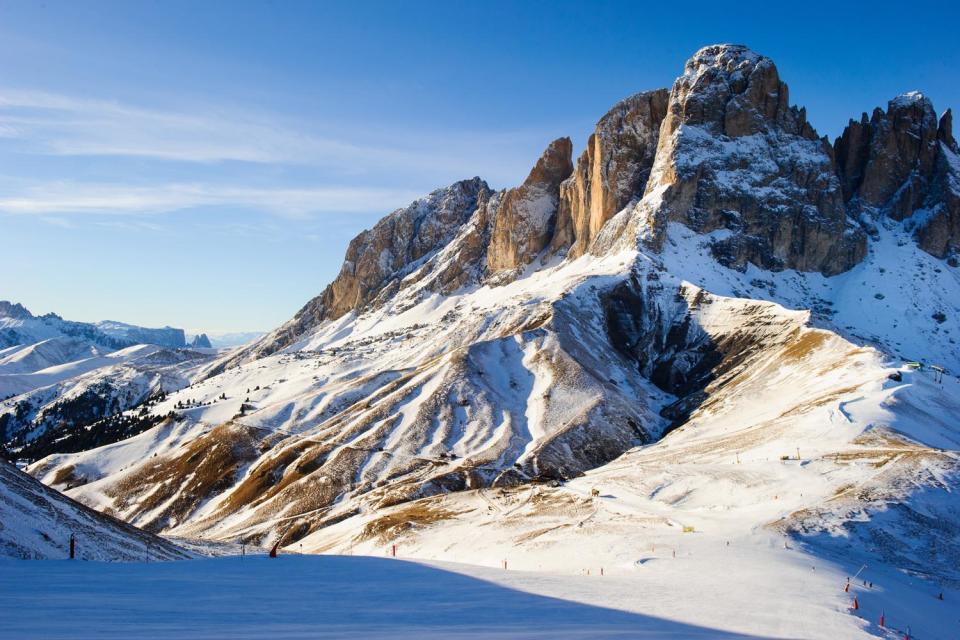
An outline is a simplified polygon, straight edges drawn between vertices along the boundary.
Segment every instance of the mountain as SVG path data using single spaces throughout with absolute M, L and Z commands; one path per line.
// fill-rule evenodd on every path
M 211 356 L 188 350 L 171 350 L 149 345 L 138 345 L 97 357 L 80 360 L 21 376 L 16 379 L 30 379 L 31 390 L 16 395 L 0 403 L 0 440 L 11 455 L 35 459 L 52 452 L 81 450 L 127 437 L 155 425 L 163 416 L 143 416 L 143 404 L 164 397 L 166 393 L 185 387 L 211 361 Z M 130 416 L 123 413 L 140 406 L 141 412 Z
M 156 328 L 146 328 L 115 321 L 100 321 L 94 324 L 98 329 L 107 335 L 129 344 L 153 344 L 170 348 L 181 348 L 186 346 L 184 330 L 170 327 Z
M 958 560 L 960 441 L 960 371 L 956 209 L 959 164 L 948 117 L 930 119 L 926 100 L 907 93 L 868 122 L 853 123 L 834 144 L 815 133 L 770 59 L 739 45 L 714 45 L 696 52 L 672 87 L 632 95 L 604 114 L 576 163 L 569 138 L 553 140 L 520 186 L 495 192 L 480 178 L 459 181 L 395 211 L 351 242 L 338 277 L 290 320 L 259 340 L 228 354 L 146 411 L 164 421 L 133 438 L 83 452 L 52 455 L 29 466 L 29 473 L 84 503 L 154 532 L 288 545 L 306 550 L 379 553 L 396 543 L 414 557 L 500 564 L 508 553 L 524 568 L 575 571 L 590 563 L 634 572 L 689 544 L 739 585 L 777 571 L 828 563 L 839 574 L 867 563 L 910 603 L 936 584 L 959 585 Z M 718 555 L 728 544 L 757 551 L 732 564 Z M 931 617 L 936 634 L 947 619 Z
M 190 347 L 195 349 L 198 348 L 212 348 L 211 341 L 205 333 L 201 333 L 193 337 L 190 343 Z
M 149 561 L 182 559 L 190 557 L 189 553 L 161 538 L 141 531 L 127 524 L 83 506 L 44 485 L 7 463 L 0 460 L 0 558 L 51 559 L 64 559 L 69 557 L 69 547 L 71 535 L 75 537 L 77 559 L 115 561 L 124 560 Z
M 116 322 L 83 323 L 64 320 L 53 313 L 37 317 L 20 305 L 0 300 L 0 344 L 11 345 L 0 349 L 0 444 L 9 454 L 28 453 L 37 458 L 54 451 L 76 451 L 127 436 L 153 425 L 156 421 L 122 418 L 118 415 L 166 392 L 186 386 L 192 373 L 198 370 L 213 357 L 184 349 L 184 331 L 172 328 L 152 329 Z
M 56 337 L 71 337 L 86 340 L 101 348 L 113 350 L 139 344 L 154 344 L 171 348 L 185 347 L 184 330 L 167 327 L 160 329 L 150 329 L 113 321 L 103 321 L 95 323 L 78 322 L 65 320 L 58 315 L 51 313 L 40 316 L 33 316 L 23 305 L 0 300 L 0 348 L 34 343 Z

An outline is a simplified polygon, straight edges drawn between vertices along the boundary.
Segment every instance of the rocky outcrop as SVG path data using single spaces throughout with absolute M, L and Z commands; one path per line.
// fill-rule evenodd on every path
M 607 231 L 597 249 L 603 250 L 616 243 L 613 235 L 638 235 L 658 250 L 666 236 L 668 222 L 679 222 L 703 234 L 725 229 L 726 233 L 713 242 L 713 252 L 721 264 L 742 270 L 748 262 L 770 270 L 794 269 L 835 274 L 849 269 L 865 255 L 865 234 L 848 223 L 840 186 L 834 171 L 831 150 L 806 121 L 805 111 L 789 105 L 788 91 L 771 60 L 739 45 L 716 45 L 699 50 L 686 64 L 684 74 L 673 84 L 667 113 L 660 130 L 656 159 L 643 199 L 634 211 Z
M 878 111 L 872 120 L 851 124 L 834 149 L 807 122 L 805 110 L 790 105 L 788 88 L 770 59 L 739 45 L 716 45 L 702 48 L 689 61 L 669 92 L 664 89 L 636 94 L 616 104 L 600 121 L 573 169 L 571 144 L 567 137 L 551 143 L 521 186 L 493 193 L 479 178 L 457 183 L 393 213 L 350 243 L 341 272 L 322 294 L 309 302 L 293 319 L 256 344 L 234 355 L 224 366 L 276 352 L 324 320 L 338 318 L 351 311 L 376 307 L 404 292 L 404 305 L 415 305 L 421 292 L 450 293 L 469 284 L 503 285 L 539 256 L 554 254 L 575 258 L 588 251 L 597 254 L 636 248 L 638 241 L 655 252 L 661 250 L 673 222 L 710 236 L 710 251 L 721 264 L 743 271 L 749 263 L 768 270 L 795 269 L 833 275 L 848 270 L 866 256 L 866 232 L 851 214 L 851 202 L 886 207 L 897 220 L 911 216 L 921 202 L 926 215 L 913 218 L 921 246 L 937 256 L 953 252 L 960 234 L 957 151 L 949 111 L 938 125 L 927 102 L 907 96 L 892 103 L 888 114 Z
M 571 139 L 566 137 L 552 141 L 521 186 L 506 191 L 500 200 L 500 204 L 494 220 L 493 229 L 487 253 L 487 267 L 492 272 L 515 269 L 528 264 L 547 247 L 553 236 L 560 196 L 560 185 L 573 172 Z
M 352 311 L 361 309 L 392 285 L 396 289 L 403 278 L 419 268 L 462 232 L 461 228 L 474 214 L 479 204 L 487 201 L 492 193 L 486 183 L 477 176 L 437 190 L 380 220 L 372 229 L 363 231 L 350 242 L 339 274 L 320 295 L 312 299 L 289 321 L 249 347 L 241 350 L 206 373 L 208 377 L 242 362 L 272 354 L 291 344 L 299 337 L 325 320 L 338 318 Z
M 587 147 L 579 158 L 573 175 L 561 185 L 559 210 L 555 233 L 551 244 L 554 251 L 560 252 L 566 250 L 569 257 L 574 258 L 582 255 L 604 224 L 631 201 L 643 194 L 654 160 L 660 126 L 666 112 L 669 92 L 666 88 L 636 94 L 621 101 L 600 119 L 588 141 Z
M 845 200 L 853 214 L 876 213 L 902 222 L 923 211 L 914 224 L 921 247 L 939 258 L 956 249 L 960 240 L 960 210 L 957 193 L 957 146 L 952 134 L 952 116 L 949 110 L 938 120 L 931 101 L 918 92 L 910 92 L 888 102 L 887 110 L 875 109 L 869 119 L 865 112 L 859 122 L 851 120 L 834 147 Z
M 212 348 L 212 345 L 208 337 L 205 333 L 201 333 L 201 334 L 194 336 L 189 346 L 193 348 Z
M 490 189 L 481 178 L 472 178 L 435 191 L 404 208 L 391 213 L 370 230 L 363 232 L 350 242 L 340 273 L 320 297 L 324 318 L 336 318 L 361 307 L 374 297 L 388 281 L 399 278 L 415 269 L 421 261 L 451 241 L 476 209 L 478 198 Z
M 0 300 L 0 317 L 5 317 L 15 319 L 30 319 L 34 317 L 21 303 L 15 303 L 5 300 Z

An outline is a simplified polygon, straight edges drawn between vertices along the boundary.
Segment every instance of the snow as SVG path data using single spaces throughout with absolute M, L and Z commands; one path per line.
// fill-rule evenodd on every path
M 0 403 L 0 415 L 18 416 L 7 428 L 5 436 L 8 440 L 23 434 L 29 440 L 35 438 L 45 431 L 52 420 L 46 413 L 55 409 L 58 404 L 92 393 L 107 406 L 108 401 L 123 411 L 140 403 L 159 390 L 173 391 L 187 385 L 212 358 L 194 351 L 172 350 L 152 345 L 136 345 L 115 351 L 49 366 L 41 370 L 23 374 L 0 374 L 0 398 L 6 390 L 13 390 L 14 396 Z M 44 347 L 49 343 L 41 343 L 21 349 L 12 355 L 17 356 L 25 352 L 50 354 L 52 350 Z M 63 354 L 63 348 L 53 352 Z
M 709 250 L 709 243 L 721 238 L 723 232 L 701 235 L 680 224 L 671 223 L 661 259 L 668 272 L 716 294 L 773 301 L 792 309 L 812 309 L 815 324 L 832 330 L 854 342 L 876 346 L 892 356 L 942 365 L 956 373 L 960 368 L 960 271 L 918 249 L 909 229 L 902 224 L 888 221 L 878 226 L 878 237 L 871 241 L 866 259 L 847 272 L 829 278 L 816 273 L 787 270 L 777 272 L 765 271 L 750 264 L 744 272 L 728 269 L 716 263 Z M 945 313 L 946 321 L 940 324 L 932 317 L 937 311 Z
M 0 611 L 6 632 L 17 638 L 236 638 L 528 638 L 731 638 L 752 637 L 723 627 L 753 628 L 770 638 L 781 628 L 811 630 L 807 637 L 862 637 L 856 617 L 836 615 L 830 608 L 806 603 L 831 580 L 840 580 L 839 575 L 817 576 L 792 606 L 778 599 L 796 590 L 774 584 L 758 565 L 757 583 L 735 617 L 702 592 L 690 563 L 680 559 L 674 565 L 690 582 L 679 592 L 671 590 L 678 582 L 661 585 L 629 577 L 569 576 L 478 568 L 447 563 L 414 563 L 382 558 L 284 555 L 277 559 L 253 556 L 152 564 L 108 564 L 85 562 L 23 563 L 0 561 Z M 689 603 L 682 612 L 647 613 L 682 599 Z M 781 576 L 785 579 L 812 578 L 799 559 L 795 571 Z M 705 625 L 682 621 L 686 610 L 695 611 Z M 721 573 L 701 577 L 715 587 L 724 581 Z
M 86 560 L 167 560 L 190 557 L 188 553 L 168 542 L 82 506 L 4 462 L 0 461 L 0 558 L 16 558 L 59 559 L 68 557 L 70 536 L 75 536 L 77 557 Z M 8 580 L 4 574 L 0 581 Z
M 744 363 L 731 384 L 707 388 L 708 398 L 685 425 L 656 442 L 631 450 L 616 460 L 556 487 L 540 485 L 450 493 L 384 509 L 380 507 L 313 533 L 291 549 L 381 555 L 395 543 L 402 557 L 497 567 L 568 577 L 571 586 L 550 593 L 567 593 L 588 573 L 592 581 L 603 566 L 605 580 L 616 580 L 619 597 L 590 586 L 591 603 L 723 630 L 767 637 L 850 638 L 880 634 L 876 622 L 883 611 L 889 627 L 903 629 L 909 624 L 917 638 L 948 638 L 955 625 L 951 608 L 934 597 L 946 582 L 946 603 L 960 598 L 960 546 L 955 542 L 960 511 L 956 490 L 960 439 L 960 380 L 949 375 L 939 384 L 931 372 L 898 368 L 902 382 L 891 380 L 881 352 L 858 347 L 825 330 L 804 327 L 808 313 L 742 299 L 707 297 L 694 316 L 710 334 L 747 324 L 742 314 L 753 306 L 754 326 L 765 312 L 777 320 L 768 324 L 770 346 Z M 410 517 L 411 527 L 371 536 L 379 521 Z M 842 586 L 864 563 L 869 566 L 860 577 L 875 584 L 871 589 L 856 583 L 851 596 Z M 862 609 L 856 614 L 848 609 L 855 594 Z M 433 520 L 417 520 L 421 513 L 441 514 Z M 702 294 L 690 285 L 686 295 L 695 299 Z M 623 593 L 643 595 L 625 604 Z
M 929 100 L 922 92 L 913 90 L 899 95 L 889 101 L 890 107 L 908 107 L 918 103 L 929 103 Z
M 54 338 L 42 342 L 10 348 L 0 353 L 3 357 L 0 361 L 0 398 L 24 393 L 70 379 L 100 368 L 113 366 L 158 351 L 160 347 L 138 345 L 117 351 L 103 353 L 93 345 L 85 341 L 60 338 Z

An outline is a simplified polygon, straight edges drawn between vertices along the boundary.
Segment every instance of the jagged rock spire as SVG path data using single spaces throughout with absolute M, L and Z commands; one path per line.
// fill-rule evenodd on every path
M 845 199 L 853 213 L 860 215 L 871 212 L 898 220 L 906 220 L 922 209 L 930 214 L 919 221 L 916 233 L 921 248 L 938 257 L 943 257 L 960 247 L 960 196 L 955 185 L 960 185 L 958 150 L 952 131 L 952 114 L 948 109 L 938 120 L 932 103 L 925 95 L 914 91 L 889 100 L 886 111 L 876 107 L 868 120 L 865 112 L 858 123 L 852 119 L 834 145 L 838 172 L 841 178 Z
M 711 245 L 714 255 L 726 266 L 741 269 L 749 262 L 774 271 L 787 268 L 835 274 L 850 268 L 866 254 L 864 233 L 848 225 L 839 182 L 834 172 L 831 151 L 807 122 L 804 110 L 788 105 L 788 91 L 771 60 L 740 45 L 714 45 L 701 49 L 690 59 L 671 90 L 667 113 L 660 130 L 656 158 L 644 197 L 635 210 L 604 230 L 594 245 L 597 252 L 629 242 L 637 235 L 659 250 L 671 222 L 679 222 L 702 234 L 724 229 L 731 233 Z
M 634 198 L 639 198 L 643 194 L 654 160 L 660 126 L 666 112 L 669 91 L 664 89 L 639 93 L 614 105 L 599 121 L 585 148 L 578 160 L 574 174 L 561 185 L 560 204 L 556 228 L 550 247 L 557 252 L 567 251 L 568 257 L 575 258 L 585 253 L 591 241 L 608 221 Z
M 528 264 L 550 243 L 555 225 L 560 196 L 560 185 L 573 172 L 572 157 L 572 142 L 567 136 L 551 142 L 522 185 L 506 192 L 502 198 L 494 220 L 493 232 L 487 254 L 487 264 L 490 271 L 510 270 Z

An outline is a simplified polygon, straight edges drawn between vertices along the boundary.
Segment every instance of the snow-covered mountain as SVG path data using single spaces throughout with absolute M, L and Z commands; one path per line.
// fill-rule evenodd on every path
M 340 275 L 286 324 L 192 376 L 193 383 L 146 409 L 163 422 L 132 438 L 92 450 L 46 457 L 28 471 L 79 501 L 155 532 L 303 545 L 304 549 L 379 552 L 396 543 L 415 557 L 499 564 L 508 552 L 528 569 L 603 566 L 634 572 L 687 544 L 708 557 L 732 543 L 760 554 L 722 570 L 743 583 L 773 567 L 829 562 L 852 573 L 866 560 L 908 601 L 932 584 L 958 585 L 960 427 L 959 281 L 956 254 L 960 246 L 960 161 L 948 111 L 938 120 L 928 99 L 909 93 L 849 127 L 833 146 L 814 132 L 803 109 L 794 107 L 772 61 L 739 45 L 716 45 L 696 52 L 672 88 L 640 93 L 617 104 L 604 116 L 576 164 L 569 138 L 552 142 L 522 185 L 496 193 L 477 177 L 440 189 L 389 215 L 351 242 Z M 667 571 L 656 576 L 681 589 L 691 576 Z M 792 540 L 803 557 L 773 553 Z M 912 584 L 901 571 L 930 582 Z
M 66 320 L 53 313 L 35 317 L 21 304 L 0 300 L 0 348 L 36 343 L 53 338 L 74 338 L 87 341 L 103 349 L 113 350 L 137 344 L 154 344 L 171 348 L 185 347 L 184 330 L 167 327 L 156 329 L 140 327 L 114 321 L 103 321 L 95 323 L 78 322 Z
M 0 403 L 0 437 L 10 453 L 34 460 L 52 451 L 76 451 L 131 435 L 157 424 L 160 416 L 122 416 L 123 412 L 184 387 L 210 363 L 212 356 L 189 350 L 172 350 L 150 345 L 138 345 L 99 356 L 75 361 L 22 376 L 17 379 L 29 379 L 31 390 L 14 396 Z
M 55 314 L 35 316 L 21 305 L 0 301 L 0 340 L 10 345 L 0 349 L 0 444 L 14 453 L 31 443 L 34 453 L 90 448 L 78 442 L 68 446 L 64 438 L 79 427 L 91 427 L 90 437 L 81 438 L 87 444 L 109 442 L 103 437 L 104 425 L 92 425 L 167 391 L 178 389 L 189 384 L 191 373 L 199 371 L 213 356 L 186 350 L 182 329 L 150 329 L 116 322 L 82 323 L 64 320 Z M 124 425 L 120 432 L 130 433 L 130 425 Z M 45 435 L 45 443 L 33 443 Z
M 71 534 L 75 539 L 75 557 L 82 560 L 129 561 L 173 560 L 191 557 L 189 553 L 166 540 L 139 530 L 125 523 L 81 505 L 44 485 L 6 462 L 0 461 L 0 558 L 57 559 L 68 559 Z

